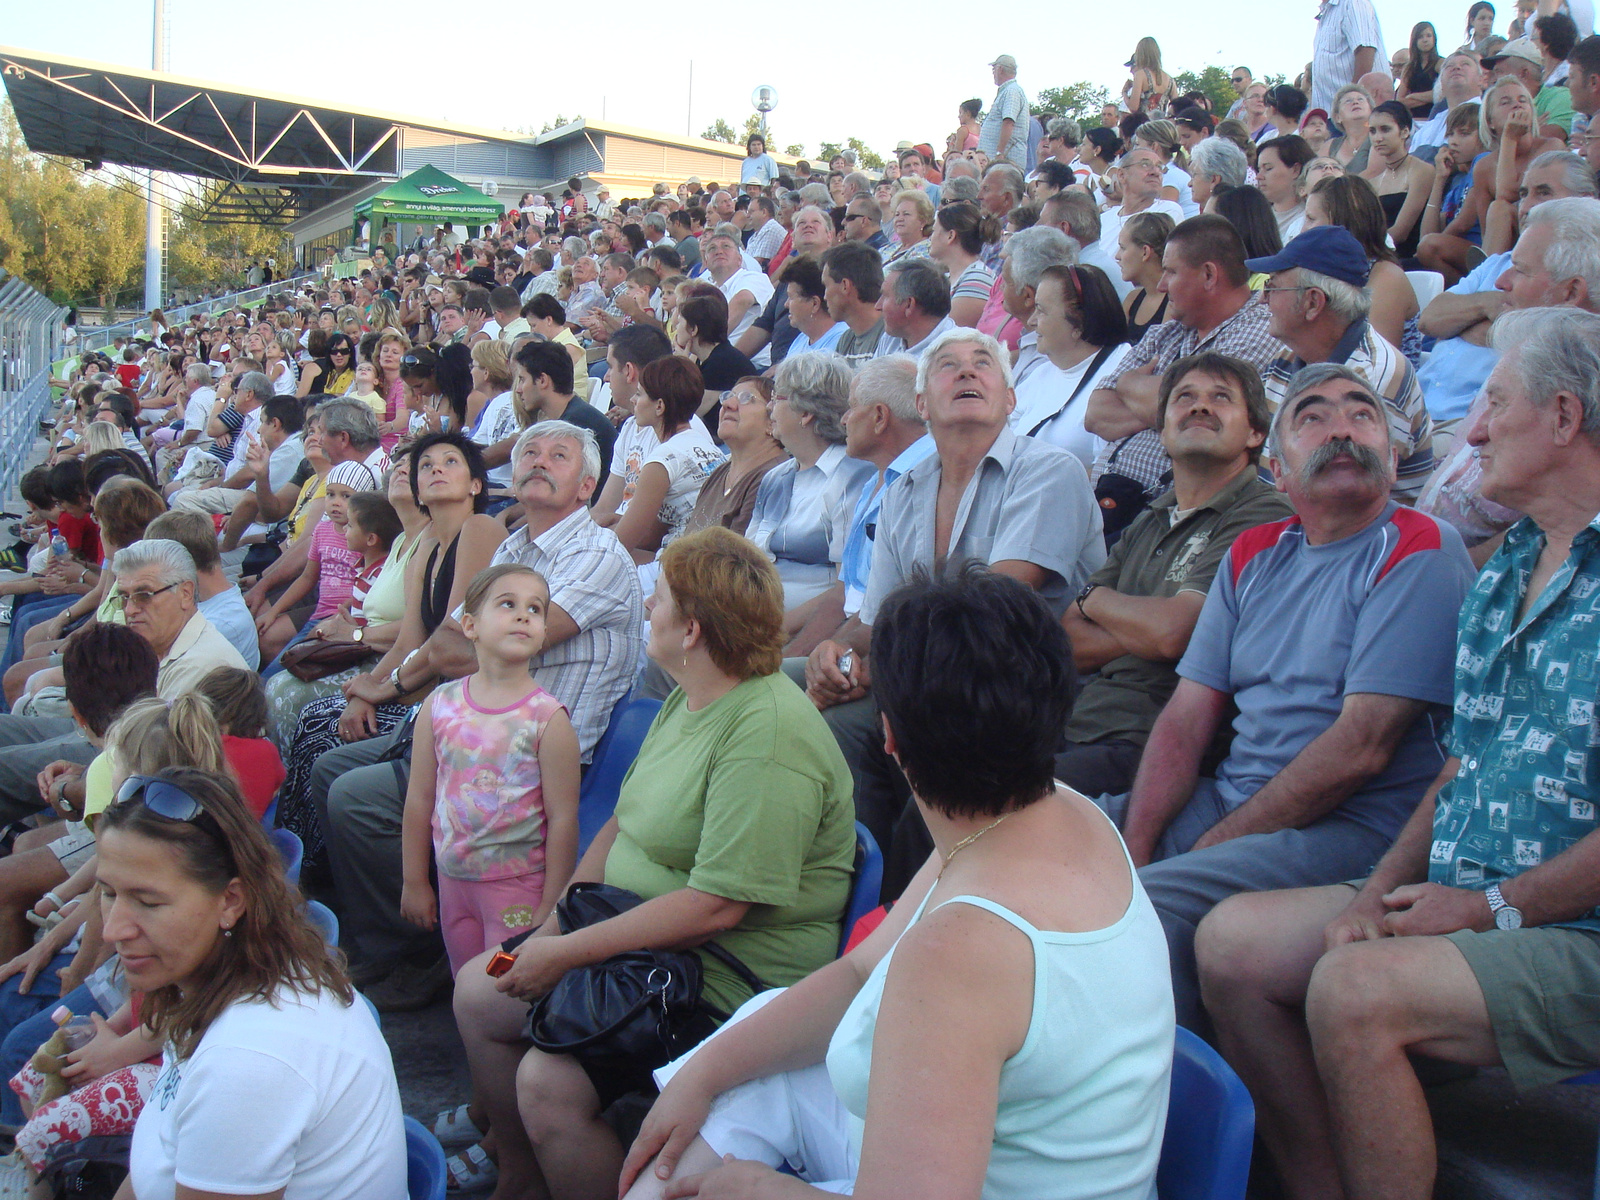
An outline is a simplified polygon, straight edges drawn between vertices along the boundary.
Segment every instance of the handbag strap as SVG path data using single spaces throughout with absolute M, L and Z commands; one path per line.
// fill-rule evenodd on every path
M 709 941 L 696 948 L 710 954 L 729 968 L 757 994 L 772 989 L 758 977 L 737 957 L 714 941 Z
M 1056 412 L 1045 417 L 1027 431 L 1027 436 L 1034 436 L 1045 425 L 1056 418 L 1069 407 L 1089 382 L 1095 378 L 1103 364 L 1117 347 L 1115 343 L 1101 347 L 1069 397 Z

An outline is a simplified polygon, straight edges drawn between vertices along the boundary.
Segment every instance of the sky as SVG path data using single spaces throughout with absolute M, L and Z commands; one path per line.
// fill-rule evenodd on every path
M 987 63 L 1002 52 L 1015 55 L 1025 91 L 1088 80 L 1119 92 L 1135 42 L 1147 33 L 1158 38 L 1168 72 L 1240 65 L 1293 78 L 1309 57 L 1316 0 L 1256 0 L 1223 6 L 1151 0 L 1130 10 L 1113 3 L 1027 5 L 1026 23 L 974 34 L 975 6 L 968 0 L 918 0 L 906 10 L 929 35 L 910 46 L 901 41 L 909 26 L 893 4 L 849 33 L 844 21 L 809 24 L 797 46 L 794 25 L 804 7 L 748 4 L 709 38 L 665 34 L 659 22 L 574 20 L 594 36 L 543 24 L 528 8 L 471 6 L 468 21 L 440 23 L 435 0 L 387 0 L 382 6 L 345 0 L 276 0 L 259 8 L 227 0 L 166 0 L 170 72 L 244 89 L 271 90 L 334 105 L 359 105 L 447 123 L 536 131 L 557 115 L 586 116 L 680 135 L 697 134 L 719 117 L 741 129 L 757 85 L 776 87 L 780 103 L 769 119 L 775 150 L 797 141 L 813 154 L 820 142 L 858 137 L 881 154 L 903 139 L 943 146 L 962 100 L 994 95 Z M 70 22 L 56 5 L 0 0 L 0 41 L 18 49 L 149 69 L 151 48 L 151 0 L 72 0 Z M 1406 44 L 1414 21 L 1436 20 L 1441 47 L 1452 48 L 1463 39 L 1467 0 L 1376 0 L 1388 50 Z M 1501 33 L 1515 12 L 1507 0 L 1496 21 Z

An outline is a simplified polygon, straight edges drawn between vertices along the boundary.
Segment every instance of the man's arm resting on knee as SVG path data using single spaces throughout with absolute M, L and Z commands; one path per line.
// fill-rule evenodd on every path
M 1196 843 L 1196 850 L 1248 834 L 1275 832 L 1287 828 L 1303 828 L 1327 814 L 1388 766 L 1404 734 L 1428 706 L 1424 701 L 1373 693 L 1346 694 L 1339 717 L 1245 803 L 1221 820 Z
M 1124 822 L 1124 838 L 1136 866 L 1148 863 L 1166 827 L 1191 799 L 1198 779 L 1201 761 L 1226 712 L 1229 695 L 1189 679 L 1180 679 L 1177 688 L 1155 723 L 1140 762 Z

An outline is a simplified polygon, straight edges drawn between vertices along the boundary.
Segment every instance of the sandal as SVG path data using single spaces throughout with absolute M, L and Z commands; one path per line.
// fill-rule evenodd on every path
M 458 1194 L 492 1189 L 498 1181 L 498 1167 L 480 1145 L 474 1144 L 445 1160 L 449 1176 L 446 1189 L 448 1193 Z
M 477 1143 L 486 1135 L 486 1131 L 478 1129 L 469 1116 L 469 1105 L 463 1104 L 454 1109 L 440 1111 L 432 1126 L 432 1132 L 445 1150 Z

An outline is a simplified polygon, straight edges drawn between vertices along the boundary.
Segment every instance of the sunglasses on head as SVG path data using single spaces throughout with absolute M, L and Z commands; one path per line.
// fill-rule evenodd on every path
M 139 802 L 154 815 L 170 821 L 192 822 L 205 812 L 204 806 L 185 790 L 173 783 L 150 776 L 134 775 L 127 778 L 116 793 L 117 804 Z

